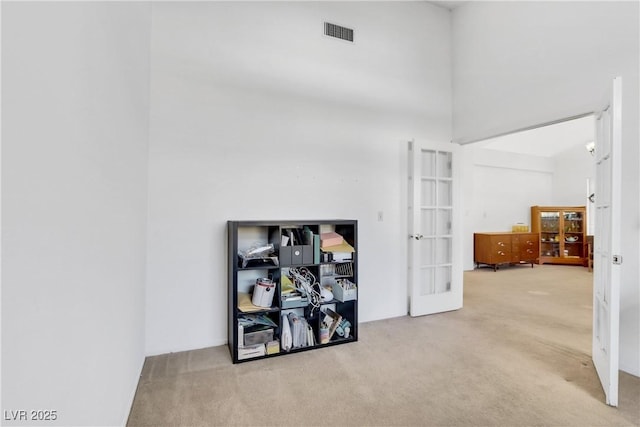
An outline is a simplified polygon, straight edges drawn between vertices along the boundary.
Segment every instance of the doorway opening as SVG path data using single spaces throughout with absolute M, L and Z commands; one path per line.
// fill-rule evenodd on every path
M 532 218 L 532 206 L 545 206 L 584 207 L 585 215 L 580 222 L 585 234 L 577 242 L 565 241 L 564 233 L 560 233 L 562 242 L 546 242 L 553 234 L 540 237 L 540 255 L 559 247 L 560 254 L 548 253 L 547 262 L 555 255 L 571 257 L 576 254 L 562 253 L 581 243 L 580 259 L 572 259 L 574 265 L 536 265 L 536 273 L 523 266 L 516 266 L 508 274 L 512 282 L 518 281 L 523 298 L 508 308 L 509 313 L 519 305 L 524 312 L 531 306 L 533 311 L 525 313 L 524 319 L 534 318 L 539 307 L 548 307 L 538 314 L 556 319 L 560 330 L 567 329 L 567 334 L 560 339 L 539 337 L 539 342 L 548 345 L 547 351 L 551 353 L 556 349 L 571 353 L 585 368 L 590 362 L 593 275 L 589 268 L 588 236 L 593 236 L 595 228 L 595 209 L 590 197 L 595 191 L 595 160 L 592 147 L 596 136 L 596 118 L 593 114 L 574 119 L 468 144 L 463 147 L 465 162 L 464 208 L 465 218 L 465 268 L 467 272 L 477 269 L 474 260 L 474 233 L 499 232 L 511 232 L 514 225 L 521 224 L 533 232 L 536 218 Z M 562 309 L 552 314 L 550 301 L 574 299 L 565 306 L 564 313 L 572 313 L 576 317 L 561 318 Z M 464 288 L 492 275 L 501 273 L 487 271 L 487 275 L 465 273 Z M 558 219 L 562 227 L 576 226 L 561 213 Z M 601 390 L 587 386 L 590 382 L 585 379 L 582 385 L 592 394 L 599 397 Z M 569 373 L 576 365 L 569 363 L 560 374 L 569 377 Z M 568 329 L 588 329 L 572 336 Z M 504 281 L 504 277 L 496 277 L 490 281 Z M 567 239 L 575 239 L 569 233 Z M 569 291 L 580 288 L 580 292 Z
M 588 148 L 595 138 L 595 115 L 586 115 L 579 118 L 497 137 L 469 144 L 463 145 L 464 161 L 463 193 L 464 207 L 464 270 L 475 269 L 474 259 L 473 234 L 479 232 L 510 232 L 515 224 L 521 224 L 532 230 L 531 206 L 584 206 L 586 210 L 586 235 L 593 235 L 594 225 L 593 204 L 588 198 L 594 192 L 595 178 L 594 157 Z

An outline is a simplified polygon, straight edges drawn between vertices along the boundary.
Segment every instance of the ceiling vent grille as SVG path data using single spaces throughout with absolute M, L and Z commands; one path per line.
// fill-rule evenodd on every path
M 324 22 L 324 33 L 328 36 L 337 38 L 351 42 L 355 41 L 354 40 L 354 30 L 349 28 L 343 27 L 332 23 Z

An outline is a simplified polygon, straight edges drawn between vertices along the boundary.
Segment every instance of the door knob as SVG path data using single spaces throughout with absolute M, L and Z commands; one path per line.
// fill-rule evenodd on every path
M 421 234 L 417 234 L 413 235 L 409 235 L 409 238 L 412 238 L 416 240 L 421 240 L 424 236 Z

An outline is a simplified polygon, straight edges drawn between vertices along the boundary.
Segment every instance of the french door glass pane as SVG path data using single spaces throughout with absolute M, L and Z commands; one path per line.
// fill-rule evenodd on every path
M 448 207 L 452 206 L 452 181 L 438 181 L 438 207 Z
M 599 323 L 600 328 L 599 332 L 599 336 L 604 337 L 608 335 L 609 325 L 609 320 L 608 309 L 605 304 L 600 304 L 599 307 L 600 307 Z M 608 340 L 604 339 L 599 340 L 601 346 L 601 350 L 608 354 L 609 349 Z
M 594 299 L 594 311 L 600 315 L 596 316 L 595 317 L 594 331 L 593 332 L 595 336 L 598 340 L 598 342 L 601 342 L 601 325 L 600 318 L 601 320 L 600 300 L 598 299 Z
M 436 184 L 434 180 L 422 179 L 422 185 L 421 198 L 420 202 L 421 206 L 434 206 L 436 203 Z
M 429 295 L 434 294 L 436 290 L 435 287 L 435 268 L 422 268 L 420 271 L 420 295 Z
M 435 291 L 436 293 L 440 293 L 449 292 L 451 289 L 451 272 L 452 266 L 442 266 L 436 268 L 436 273 L 435 284 L 436 282 Z
M 435 247 L 435 238 L 424 238 L 419 241 L 420 245 L 421 255 L 421 266 L 425 266 L 434 265 L 435 263 L 436 252 Z
M 436 152 L 431 150 L 421 150 L 421 159 L 422 177 L 432 177 L 436 175 Z
M 436 234 L 436 226 L 435 209 L 422 209 L 421 211 L 422 221 L 421 226 L 422 224 L 422 233 L 426 236 L 432 236 Z
M 610 259 L 610 253 L 612 233 L 604 233 L 604 236 L 596 236 L 602 240 L 601 247 L 601 257 L 600 270 L 602 270 L 603 277 L 602 279 L 604 286 L 602 287 L 603 295 L 603 302 L 608 304 L 610 299 L 609 290 L 610 292 L 610 287 L 606 285 L 607 281 L 611 276 L 611 262 L 607 261 Z M 602 208 L 601 212 L 603 223 L 604 225 L 611 224 L 611 207 L 607 206 Z
M 437 169 L 438 177 L 445 177 L 449 178 L 452 177 L 452 153 L 448 152 L 438 152 L 437 159 Z
M 452 230 L 452 213 L 451 209 L 438 209 L 437 214 L 437 235 L 450 235 Z
M 452 254 L 451 247 L 452 245 L 451 238 L 437 238 L 436 261 L 437 264 L 446 264 L 451 263 Z

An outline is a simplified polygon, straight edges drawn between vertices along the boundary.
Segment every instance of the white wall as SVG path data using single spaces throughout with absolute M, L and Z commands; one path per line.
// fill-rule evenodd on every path
M 623 178 L 622 201 L 623 256 L 627 261 L 622 267 L 621 302 L 620 367 L 626 371 L 640 376 L 640 271 L 638 266 L 640 230 L 639 183 L 639 70 L 639 2 L 471 2 L 453 11 L 453 76 L 454 83 L 453 126 L 454 140 L 463 142 L 604 108 L 604 94 L 609 90 L 615 75 L 623 78 L 622 169 Z
M 147 165 L 150 7 L 141 3 L 2 3 L 2 401 L 3 419 L 10 410 L 57 410 L 56 422 L 42 422 L 48 425 L 122 425 L 126 422 L 144 358 L 144 304 Z M 36 425 L 27 412 L 28 421 L 4 421 L 4 425 Z
M 585 148 L 585 144 L 579 144 L 553 157 L 554 165 L 554 174 L 552 204 L 560 206 L 585 206 L 589 203 L 587 199 L 587 179 L 593 180 L 595 175 L 594 158 Z
M 595 226 L 595 205 L 588 200 L 588 196 L 595 191 L 595 169 L 594 156 L 587 151 L 584 144 L 579 144 L 555 156 L 554 157 L 554 177 L 552 195 L 552 205 L 561 206 L 585 206 L 587 210 L 587 234 L 593 234 Z
M 554 163 L 550 158 L 505 152 L 482 148 L 482 142 L 462 147 L 465 153 L 463 196 L 465 206 L 464 215 L 464 269 L 469 270 L 474 269 L 473 254 L 473 233 L 480 232 L 511 231 L 513 224 L 521 222 L 530 226 L 530 208 L 534 205 L 550 205 L 554 175 Z
M 406 200 L 405 141 L 411 138 L 450 141 L 451 119 L 450 15 L 447 10 L 420 2 L 382 3 L 335 2 L 197 3 L 157 3 L 153 5 L 149 201 L 147 313 L 147 354 L 154 354 L 226 343 L 226 221 L 248 219 L 297 219 L 350 218 L 359 220 L 360 268 L 360 321 L 406 315 Z M 323 36 L 323 20 L 355 28 L 355 44 Z M 377 222 L 377 211 L 383 211 L 384 222 Z

